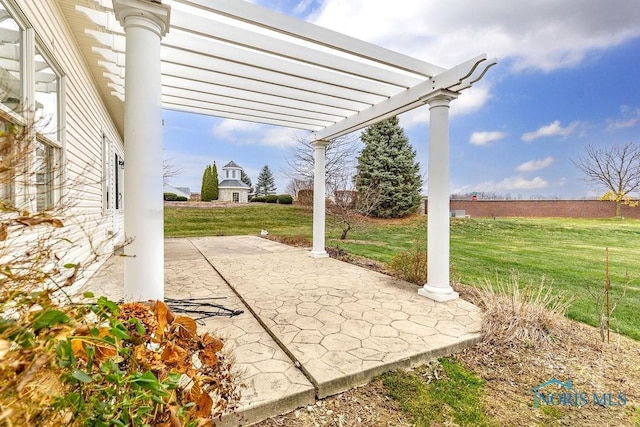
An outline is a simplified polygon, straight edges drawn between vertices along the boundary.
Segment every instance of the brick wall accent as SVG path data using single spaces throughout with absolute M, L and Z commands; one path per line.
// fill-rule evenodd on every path
M 608 218 L 615 217 L 615 203 L 610 201 L 589 200 L 464 200 L 450 200 L 450 210 L 464 210 L 466 215 L 473 217 L 561 217 L 584 218 Z M 640 207 L 633 208 L 623 205 L 621 211 L 622 217 L 640 219 Z M 425 200 L 425 213 L 429 202 Z

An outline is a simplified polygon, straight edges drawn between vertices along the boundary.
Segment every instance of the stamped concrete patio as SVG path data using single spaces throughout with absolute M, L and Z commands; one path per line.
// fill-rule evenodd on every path
M 245 313 L 234 317 L 212 317 L 204 319 L 202 327 L 226 338 L 227 347 L 234 351 L 237 369 L 242 372 L 245 385 L 240 410 L 241 418 L 226 418 L 225 425 L 249 424 L 311 403 L 315 400 L 365 383 L 387 370 L 410 367 L 469 346 L 478 340 L 481 317 L 478 308 L 460 299 L 439 304 L 418 295 L 415 286 L 379 273 L 329 258 L 312 259 L 306 249 L 294 248 L 257 237 L 256 236 L 165 239 L 165 297 L 177 299 L 211 298 L 211 302 Z M 87 286 L 95 292 L 118 300 L 123 294 L 123 260 L 113 256 L 91 279 Z

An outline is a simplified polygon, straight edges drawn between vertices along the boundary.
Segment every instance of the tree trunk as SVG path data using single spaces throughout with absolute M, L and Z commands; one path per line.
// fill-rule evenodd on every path
M 616 218 L 620 218 L 621 214 L 620 215 L 621 207 L 622 202 L 620 201 L 616 201 L 615 204 L 615 214 Z
M 346 228 L 343 228 L 342 233 L 340 239 L 341 240 L 345 240 L 349 231 L 350 231 L 351 227 L 350 225 L 347 225 Z

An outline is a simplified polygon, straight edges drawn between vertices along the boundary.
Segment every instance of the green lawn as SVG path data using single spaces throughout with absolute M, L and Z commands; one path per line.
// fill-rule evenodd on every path
M 590 285 L 595 292 L 604 283 L 605 263 L 605 248 L 609 247 L 609 266 L 614 300 L 619 298 L 623 284 L 630 284 L 614 315 L 613 329 L 640 341 L 640 310 L 640 281 L 636 266 L 640 258 L 640 221 L 611 219 L 596 220 L 582 219 L 455 219 L 451 226 L 451 260 L 453 277 L 465 284 L 476 285 L 486 278 L 493 279 L 498 275 L 505 278 L 513 271 L 518 271 L 522 283 L 530 280 L 538 284 L 542 275 L 553 282 L 554 288 L 575 296 L 576 300 L 568 312 L 569 317 L 596 326 L 598 321 L 598 312 L 593 298 L 586 289 Z M 167 236 L 186 236 L 259 234 L 262 228 L 273 234 L 312 238 L 312 210 L 293 206 L 260 204 L 241 208 L 213 209 L 165 208 L 165 231 Z M 426 233 L 426 216 L 414 216 L 401 221 L 372 221 L 351 231 L 346 242 L 337 241 L 340 231 L 328 221 L 327 244 L 340 247 L 351 253 L 388 263 L 397 253 L 413 246 L 418 236 Z

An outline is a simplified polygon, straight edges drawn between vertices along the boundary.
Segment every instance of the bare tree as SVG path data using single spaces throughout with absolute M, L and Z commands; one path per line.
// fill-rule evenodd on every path
M 356 134 L 351 134 L 331 140 L 326 149 L 326 158 L 325 175 L 328 182 L 347 171 L 353 170 L 355 166 L 355 159 L 360 147 L 360 142 Z M 312 140 L 297 134 L 295 137 L 297 143 L 293 145 L 289 153 L 285 159 L 287 164 L 286 168 L 283 172 L 291 179 L 301 182 L 313 182 L 314 166 L 314 148 L 312 144 Z
M 173 157 L 167 158 L 166 156 L 163 160 L 163 180 L 166 184 L 168 178 L 176 177 L 182 173 L 182 169 L 175 165 L 175 160 Z
M 345 240 L 349 231 L 363 223 L 368 216 L 377 208 L 381 201 L 381 194 L 377 186 L 372 184 L 368 187 L 356 186 L 356 178 L 344 173 L 338 176 L 334 176 L 329 182 L 329 191 L 332 196 L 330 201 L 327 205 L 327 211 L 330 217 L 335 223 L 339 224 L 342 229 L 340 240 Z
M 576 160 L 572 160 L 573 164 L 585 174 L 584 180 L 592 184 L 607 189 L 602 199 L 613 200 L 616 204 L 616 216 L 620 216 L 620 208 L 623 202 L 629 202 L 628 195 L 640 188 L 640 147 L 631 142 L 621 145 L 615 145 L 604 148 L 596 148 L 592 146 L 586 146 L 586 154 Z

